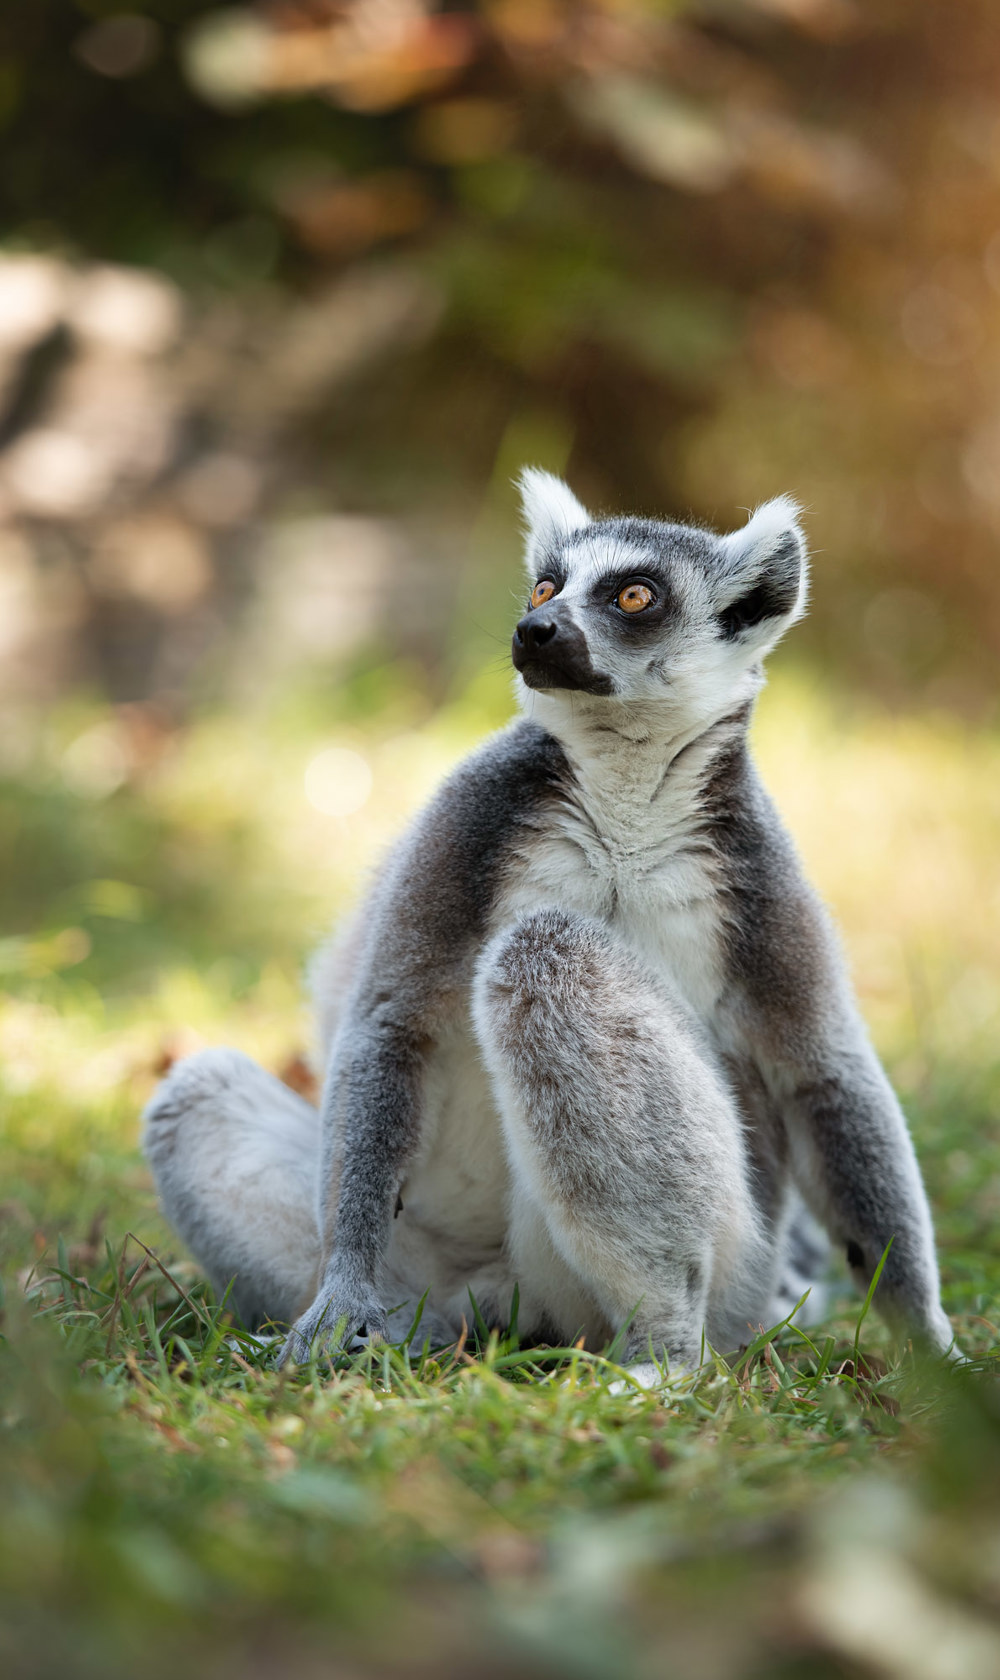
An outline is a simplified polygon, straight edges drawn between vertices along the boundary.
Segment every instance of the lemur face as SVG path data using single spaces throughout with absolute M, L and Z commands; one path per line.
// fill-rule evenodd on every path
M 512 658 L 524 684 L 535 691 L 566 691 L 627 701 L 665 701 L 695 709 L 738 696 L 743 678 L 805 609 L 806 552 L 794 502 L 784 496 L 761 507 L 742 530 L 724 538 L 695 527 L 626 517 L 594 520 L 559 479 L 529 468 L 520 479 L 528 531 L 526 550 L 530 595 L 527 609 L 513 633 Z

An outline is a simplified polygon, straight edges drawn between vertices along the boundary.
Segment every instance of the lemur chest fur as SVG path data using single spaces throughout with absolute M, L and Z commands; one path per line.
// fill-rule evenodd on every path
M 683 789 L 657 792 L 659 777 L 647 775 L 637 789 L 627 783 L 606 799 L 595 799 L 589 790 L 573 789 L 513 860 L 495 910 L 494 927 L 545 904 L 589 915 L 605 924 L 707 1025 L 712 1019 L 722 988 L 719 894 L 713 857 L 701 834 L 698 808 Z
M 608 802 L 594 796 L 590 789 L 573 784 L 522 837 L 509 859 L 489 919 L 489 935 L 545 905 L 593 917 L 613 932 L 711 1033 L 721 987 L 718 899 L 712 859 L 700 835 L 698 809 L 679 789 L 669 798 L 650 799 L 662 779 L 662 766 L 636 789 L 628 780 Z M 485 1254 L 501 1245 L 506 1217 L 507 1171 L 499 1124 L 470 1022 L 457 1022 L 431 1059 L 424 1091 L 426 1142 L 402 1189 L 405 1213 L 396 1223 L 393 1248 L 408 1240 L 412 1224 L 435 1231 L 448 1249 Z

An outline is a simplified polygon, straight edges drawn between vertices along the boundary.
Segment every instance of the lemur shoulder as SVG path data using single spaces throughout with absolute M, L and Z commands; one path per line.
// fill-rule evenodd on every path
M 530 597 L 511 644 L 522 717 L 463 762 L 399 841 L 357 915 L 316 965 L 316 1002 L 324 1038 L 325 1077 L 320 1115 L 237 1051 L 206 1051 L 173 1069 L 147 1110 L 145 1139 L 165 1209 L 220 1289 L 235 1277 L 234 1300 L 245 1321 L 291 1324 L 284 1355 L 301 1360 L 315 1342 L 404 1333 L 423 1298 L 422 1336 L 453 1341 L 474 1302 L 490 1323 L 506 1324 L 517 1285 L 521 1335 L 603 1347 L 621 1332 L 626 1357 L 696 1365 L 706 1344 L 730 1350 L 789 1310 L 825 1264 L 817 1224 L 842 1250 L 863 1289 L 888 1247 L 877 1299 L 887 1316 L 940 1352 L 953 1342 L 940 1299 L 931 1217 L 906 1123 L 863 1025 L 835 936 L 751 760 L 746 735 L 765 656 L 805 608 L 807 557 L 795 503 L 778 497 L 731 535 L 639 518 L 594 519 L 560 480 L 531 469 L 522 475 Z

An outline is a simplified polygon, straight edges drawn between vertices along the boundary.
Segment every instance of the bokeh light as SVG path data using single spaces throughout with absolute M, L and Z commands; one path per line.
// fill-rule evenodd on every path
M 327 816 L 345 818 L 358 812 L 368 801 L 373 787 L 373 776 L 369 765 L 361 754 L 349 748 L 330 747 L 315 755 L 306 766 L 303 782 L 306 799 L 313 808 Z

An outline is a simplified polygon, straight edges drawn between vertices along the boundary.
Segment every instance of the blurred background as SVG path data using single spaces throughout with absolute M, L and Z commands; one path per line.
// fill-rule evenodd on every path
M 1000 710 L 1000 28 L 992 0 L 271 0 L 236 9 L 194 0 L 25 0 L 0 8 L 0 1266 L 11 1290 L 31 1290 L 57 1250 L 81 1276 L 130 1228 L 192 1273 L 160 1217 L 137 1147 L 137 1116 L 159 1070 L 202 1041 L 237 1043 L 309 1092 L 301 964 L 379 852 L 454 759 L 510 713 L 509 633 L 522 591 L 514 475 L 528 461 L 562 473 L 591 508 L 706 520 L 725 530 L 778 491 L 799 497 L 815 554 L 812 614 L 774 658 L 755 733 L 763 768 L 815 877 L 841 921 L 867 1018 L 912 1119 L 939 1226 L 946 1300 L 969 1351 L 994 1349 L 1000 1273 Z M 40 1434 L 23 1463 L 23 1514 L 0 1558 L 0 1583 L 46 1618 L 65 1590 L 87 1598 L 85 1564 L 52 1562 L 71 1529 L 83 1559 L 103 1535 L 137 1604 L 210 1617 L 185 1576 L 94 1489 L 115 1484 L 83 1445 L 71 1496 L 47 1468 L 75 1454 L 33 1389 Z M 832 1641 L 852 1673 L 941 1677 L 912 1590 L 880 1644 L 816 1610 L 805 1674 Z M 966 1444 L 964 1489 L 976 1498 L 973 1449 L 1000 1487 L 1000 1427 Z M 985 1643 L 962 1672 L 994 1674 L 1000 1645 Z M 977 1589 L 994 1614 L 1000 1583 L 986 1563 Z M 705 1447 L 706 1510 L 719 1490 Z M 611 1477 L 602 1498 L 634 1497 Z
M 410 660 L 415 679 L 438 697 L 481 668 L 486 632 L 504 632 L 515 547 L 510 475 L 527 459 L 565 471 L 588 504 L 737 523 L 743 508 L 785 489 L 804 501 L 820 556 L 815 611 L 797 646 L 834 678 L 898 701 L 993 718 L 1000 631 L 997 542 L 1000 525 L 1000 38 L 990 0 L 672 0 L 501 0 L 476 6 L 407 0 L 270 0 L 238 10 L 179 0 L 125 10 L 118 0 L 32 0 L 1 19 L 0 568 L 3 703 L 12 716 L 78 689 L 130 708 L 135 731 L 176 727 L 199 703 L 374 655 Z M 4 752 L 23 749 L 23 729 L 6 725 Z

